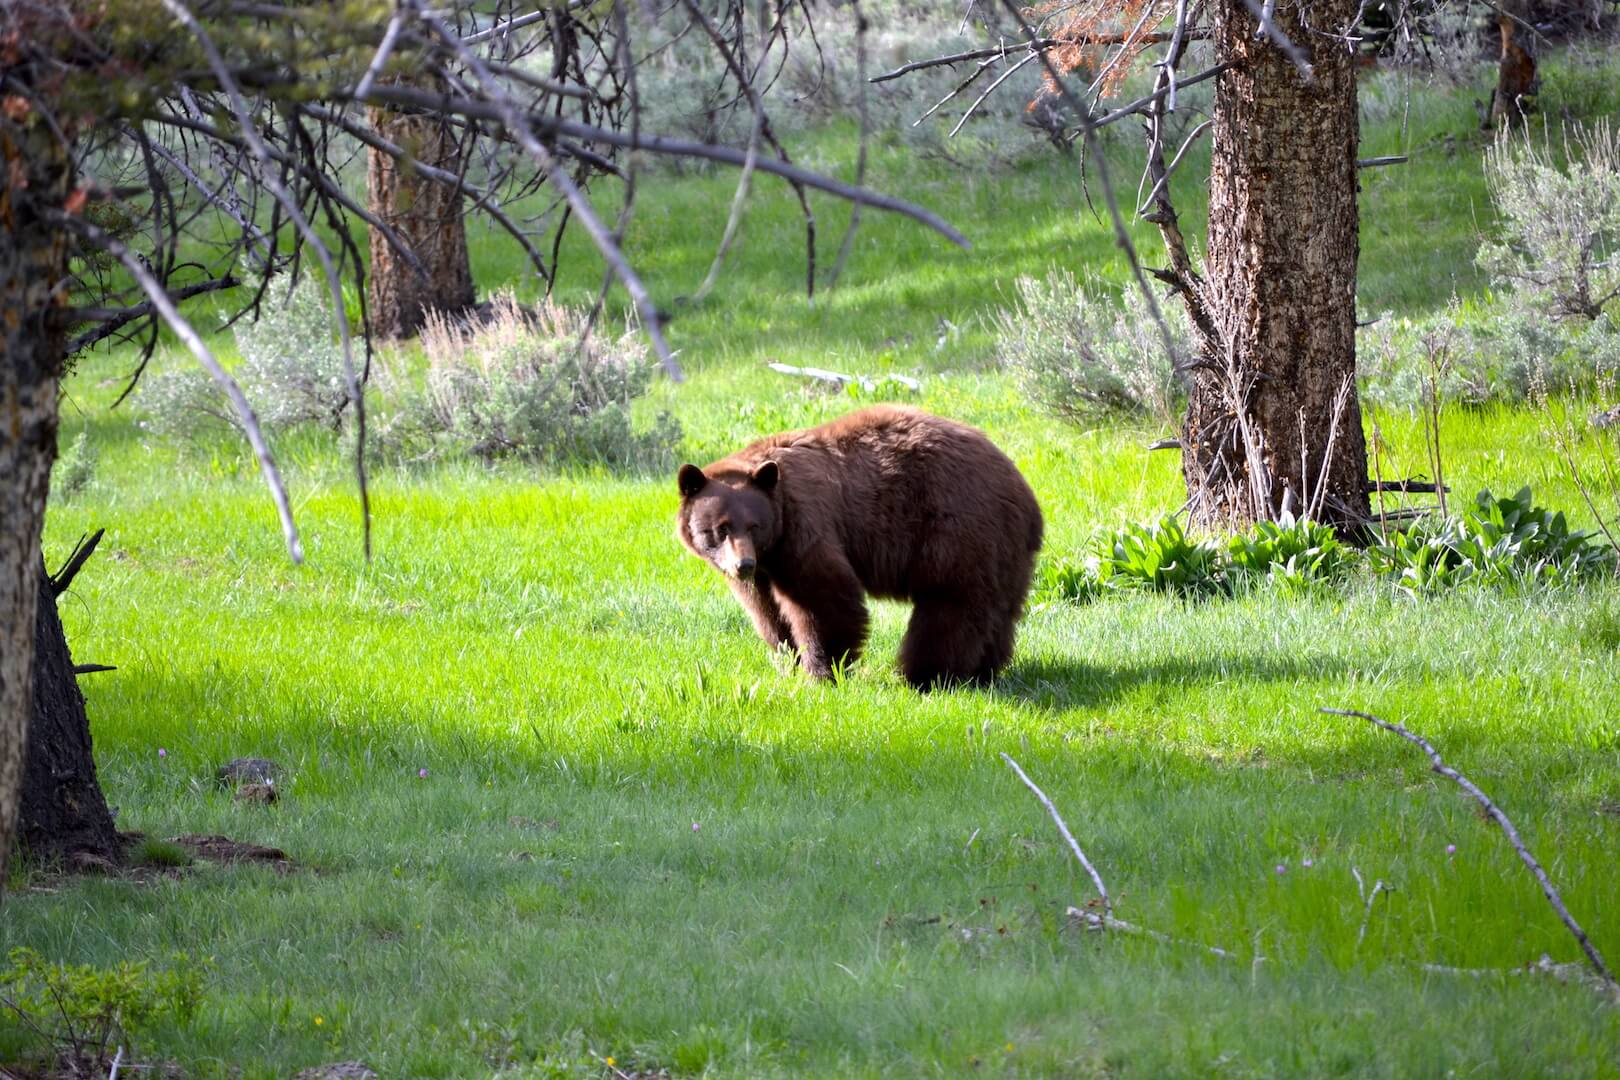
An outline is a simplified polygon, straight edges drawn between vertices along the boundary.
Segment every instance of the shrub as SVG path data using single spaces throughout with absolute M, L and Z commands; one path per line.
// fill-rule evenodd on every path
M 1377 570 L 1396 576 L 1399 587 L 1414 592 L 1431 592 L 1471 582 L 1482 584 L 1565 582 L 1614 568 L 1616 552 L 1587 533 L 1570 530 L 1562 513 L 1536 506 L 1528 486 L 1511 497 L 1499 498 L 1484 490 L 1476 498 L 1473 506 L 1454 518 L 1425 518 L 1395 533 L 1369 551 Z
M 1037 608 L 1060 602 L 1085 603 L 1100 597 L 1104 587 L 1098 576 L 1094 560 L 1091 564 L 1060 557 L 1042 560 L 1037 569 L 1036 578 L 1032 592 Z
M 334 334 L 330 298 L 323 284 L 313 276 L 305 276 L 296 285 L 286 276 L 271 282 L 258 321 L 238 324 L 234 334 L 243 363 L 233 373 L 265 429 L 276 433 L 312 423 L 338 428 L 349 401 L 343 373 L 341 345 Z M 143 379 L 140 399 L 153 430 L 162 434 L 188 436 L 211 429 L 241 427 L 223 391 L 204 370 L 189 366 Z
M 1620 294 L 1620 136 L 1606 119 L 1590 126 L 1565 129 L 1562 166 L 1549 143 L 1503 131 L 1485 154 L 1486 178 L 1501 217 L 1503 242 L 1482 244 L 1477 262 L 1494 277 L 1550 306 L 1555 315 L 1593 320 L 1601 316 L 1606 306 Z
M 1139 290 L 1127 289 L 1122 300 L 1093 278 L 1081 285 L 1067 270 L 1053 270 L 1043 279 L 1020 277 L 1017 282 L 1019 305 L 993 314 L 992 321 L 1003 363 L 1012 371 L 1024 393 L 1042 407 L 1064 419 L 1085 420 L 1100 412 L 1117 411 L 1143 413 L 1169 421 L 1177 411 L 1182 393 L 1179 378 L 1164 351 L 1162 338 Z M 1161 303 L 1160 308 L 1172 331 L 1178 365 L 1192 354 L 1183 314 L 1175 304 Z
M 1190 540 L 1173 515 L 1168 515 L 1151 525 L 1133 524 L 1102 540 L 1096 550 L 1094 572 L 1100 586 L 1111 588 L 1146 588 L 1158 591 L 1197 595 L 1211 594 L 1225 590 L 1226 583 L 1221 547 L 1214 539 Z
M 496 299 L 489 321 L 471 329 L 442 316 L 431 316 L 420 338 L 428 364 L 421 392 L 397 366 L 381 365 L 380 391 L 386 400 L 379 410 L 379 444 L 396 450 L 414 448 L 420 457 L 462 452 L 487 459 L 512 456 L 553 463 L 601 464 L 613 468 L 657 468 L 669 465 L 680 439 L 679 424 L 662 412 L 647 431 L 636 432 L 631 424 L 630 403 L 645 393 L 656 366 L 639 334 L 628 328 L 614 340 L 597 332 L 585 337 L 586 314 L 546 301 L 529 313 L 508 296 Z
M 65 499 L 71 499 L 86 490 L 93 481 L 98 458 L 95 448 L 88 440 L 87 433 L 82 430 L 59 456 L 54 466 L 51 493 Z
M 1263 580 L 1293 591 L 1306 589 L 1317 583 L 1344 577 L 1352 561 L 1351 552 L 1342 543 L 1331 526 L 1285 515 L 1279 522 L 1259 522 L 1247 533 L 1232 536 L 1227 546 L 1230 575 L 1236 579 L 1254 582 Z
M 185 1023 L 194 1016 L 201 1003 L 203 978 L 208 964 L 193 961 L 186 954 L 176 954 L 171 970 L 153 974 L 141 963 L 122 962 L 115 967 L 67 966 L 47 961 L 33 949 L 19 947 L 9 953 L 10 967 L 0 971 L 0 1007 L 21 1019 L 24 1028 L 45 1040 L 64 1076 L 101 1075 L 109 1070 L 115 1045 L 128 1049 L 131 1039 L 165 1016 Z

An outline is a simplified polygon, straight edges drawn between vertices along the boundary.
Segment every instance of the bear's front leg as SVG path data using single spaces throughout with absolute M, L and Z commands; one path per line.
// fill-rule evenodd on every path
M 791 629 L 775 598 L 771 581 L 763 571 L 758 571 L 750 582 L 727 577 L 730 588 L 750 617 L 757 632 L 772 650 L 795 647 Z
M 868 615 L 864 601 L 865 592 L 859 580 L 842 555 L 823 551 L 793 569 L 791 579 L 777 582 L 775 594 L 780 608 L 789 625 L 804 670 L 814 678 L 831 679 L 835 666 L 852 663 L 859 657 L 868 630 Z

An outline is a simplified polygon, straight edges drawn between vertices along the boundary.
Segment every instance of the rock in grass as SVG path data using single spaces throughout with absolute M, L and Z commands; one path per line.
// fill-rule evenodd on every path
M 235 786 L 247 784 L 273 785 L 283 772 L 275 762 L 268 759 L 255 757 L 242 757 L 234 759 L 219 767 L 216 773 L 216 778 L 221 784 Z
M 326 1064 L 305 1069 L 296 1074 L 294 1080 L 378 1080 L 378 1074 L 363 1063 L 356 1061 Z
M 238 787 L 233 797 L 234 801 L 241 803 L 263 805 L 270 805 L 276 802 L 279 797 L 277 790 L 272 783 L 245 783 Z

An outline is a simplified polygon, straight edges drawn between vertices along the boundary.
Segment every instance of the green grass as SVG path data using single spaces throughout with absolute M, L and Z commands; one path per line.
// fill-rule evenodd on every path
M 1372 583 L 1297 600 L 1264 591 L 1215 604 L 1129 596 L 1031 613 L 1009 674 L 991 691 L 915 695 L 892 669 L 906 609 L 880 604 L 868 658 L 835 687 L 776 670 L 719 581 L 672 540 L 673 479 L 541 475 L 520 466 L 382 470 L 375 478 L 377 559 L 362 564 L 352 487 L 328 437 L 297 435 L 280 445 L 311 560 L 292 568 L 250 459 L 230 443 L 177 448 L 105 409 L 129 356 L 90 358 L 70 383 L 64 439 L 87 429 L 98 465 L 86 490 L 51 507 L 46 547 L 54 562 L 82 531 L 105 524 L 109 538 L 60 605 L 78 660 L 120 667 L 84 680 L 103 785 L 122 825 L 156 837 L 215 832 L 288 850 L 298 870 L 200 865 L 180 875 L 63 883 L 23 871 L 6 901 L 0 946 L 29 945 L 61 963 L 166 962 L 177 949 L 214 959 L 198 1019 L 160 1028 L 140 1051 L 202 1075 L 283 1076 L 316 1062 L 363 1058 L 386 1076 L 610 1076 L 607 1066 L 721 1076 L 1616 1076 L 1620 1015 L 1584 989 L 1529 977 L 1474 980 L 1423 973 L 1422 963 L 1498 968 L 1579 954 L 1500 835 L 1408 745 L 1318 706 L 1365 708 L 1421 730 L 1508 810 L 1598 945 L 1620 961 L 1620 719 L 1620 593 L 1613 584 L 1512 594 L 1474 589 L 1419 602 Z M 1058 262 L 1121 274 L 1102 225 L 1075 209 L 1072 173 L 1055 163 L 969 178 L 882 153 L 876 187 L 899 178 L 979 239 L 974 255 L 952 254 L 920 230 L 870 214 L 844 285 L 811 309 L 795 295 L 797 229 L 785 200 L 763 196 L 722 290 L 673 324 L 692 381 L 659 387 L 649 405 L 676 411 L 701 462 L 758 434 L 835 415 L 854 404 L 765 372 L 764 359 L 924 372 L 923 406 L 980 424 L 1015 457 L 1043 502 L 1051 554 L 1073 553 L 1099 530 L 1173 510 L 1182 500 L 1177 461 L 1142 449 L 1157 432 L 1110 425 L 1082 432 L 1031 413 L 992 364 L 977 318 L 1014 276 Z M 1366 185 L 1368 222 L 1431 214 L 1423 245 L 1368 228 L 1362 307 L 1423 311 L 1470 287 L 1475 205 L 1485 207 L 1464 98 L 1427 109 L 1413 167 Z M 1534 483 L 1541 503 L 1578 510 L 1534 413 L 1493 409 L 1446 414 L 1447 472 L 1460 493 Z M 666 299 L 701 280 L 731 187 L 720 175 L 645 186 L 631 252 Z M 1065 929 L 1063 911 L 1090 891 L 1042 810 L 996 755 L 1012 753 L 1060 806 L 1129 921 L 1237 954 L 1227 963 L 1183 947 Z M 287 769 L 276 807 L 240 805 L 211 779 L 218 764 L 238 755 L 268 755 Z M 1392 475 L 1426 470 L 1415 419 L 1380 414 Z M 1396 887 L 1363 922 L 1352 869 Z M 482 283 L 516 276 L 509 256 L 479 245 Z M 25 1034 L 0 1019 L 0 1062 L 26 1051 Z M 1390 122 L 1367 132 L 1369 153 L 1407 145 Z M 1464 133 L 1455 157 L 1419 149 L 1444 129 Z M 597 273 L 580 257 L 563 292 L 582 296 Z M 936 353 L 939 317 L 966 333 Z M 832 161 L 848 141 L 835 132 L 814 145 Z

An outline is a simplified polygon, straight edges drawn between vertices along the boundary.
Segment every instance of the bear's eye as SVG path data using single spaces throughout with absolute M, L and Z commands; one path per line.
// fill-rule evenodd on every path
M 715 534 L 718 538 L 722 542 L 728 538 L 731 532 L 731 527 L 727 524 L 723 523 L 715 527 Z

